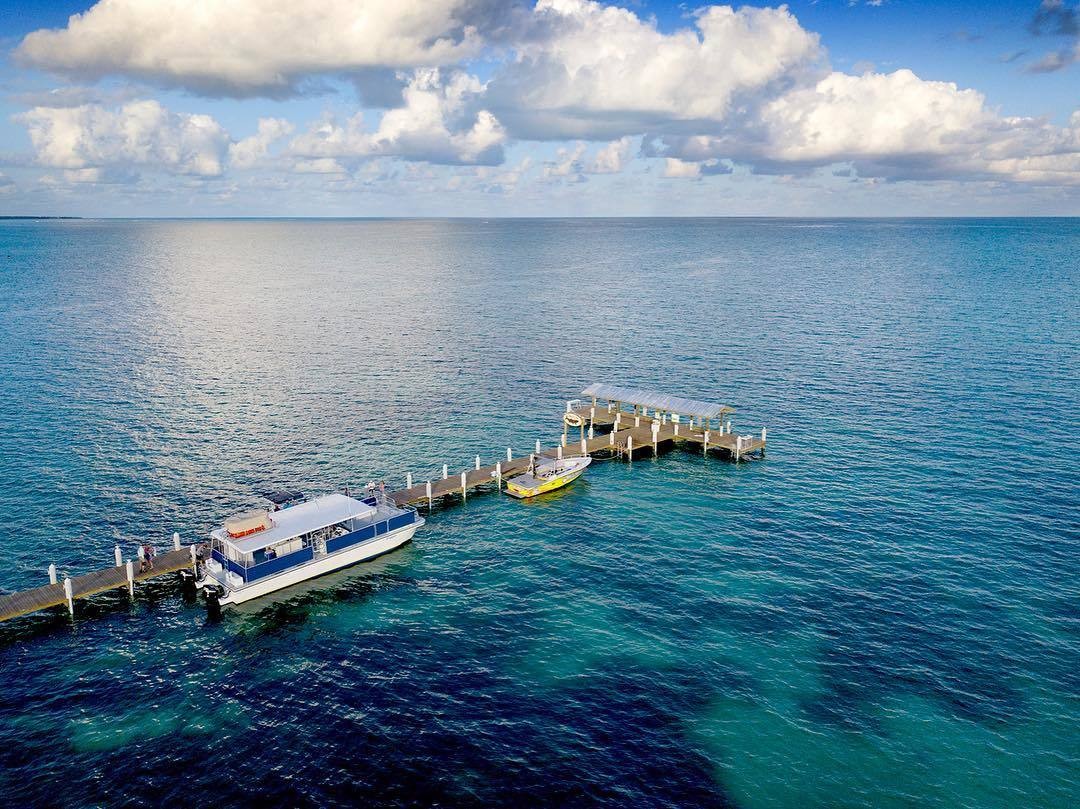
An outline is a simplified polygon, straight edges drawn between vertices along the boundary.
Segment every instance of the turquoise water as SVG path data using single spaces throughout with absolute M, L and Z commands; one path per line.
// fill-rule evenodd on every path
M 49 562 L 72 574 L 110 563 L 115 542 L 129 553 L 148 536 L 164 547 L 174 529 L 191 542 L 270 485 L 321 491 L 414 473 L 418 479 L 556 439 L 563 402 L 593 380 L 637 385 L 735 405 L 737 430 L 770 429 L 767 460 L 737 466 L 681 450 L 628 464 L 598 461 L 574 487 L 531 504 L 487 494 L 435 513 L 414 543 L 398 552 L 211 620 L 167 581 L 81 603 L 74 623 L 61 612 L 0 626 L 0 792 L 9 803 L 158 805 L 170 799 L 229 806 L 260 800 L 297 805 L 388 803 L 703 806 L 1062 807 L 1080 802 L 1080 510 L 1078 220 L 551 220 L 545 221 L 93 221 L 0 223 L 0 586 L 12 590 L 44 583 Z

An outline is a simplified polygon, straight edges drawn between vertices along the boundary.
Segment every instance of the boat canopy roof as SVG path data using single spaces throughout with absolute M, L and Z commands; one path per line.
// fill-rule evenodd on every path
M 341 494 L 329 494 L 271 513 L 272 527 L 241 538 L 230 538 L 223 527 L 214 530 L 211 535 L 216 539 L 228 543 L 242 552 L 252 552 L 307 533 L 355 518 L 369 517 L 377 513 L 374 506 Z
M 715 418 L 729 413 L 733 413 L 735 409 L 719 404 L 681 398 L 641 389 L 623 387 L 599 383 L 588 386 L 582 392 L 583 396 L 601 398 L 633 405 L 639 405 L 682 415 Z

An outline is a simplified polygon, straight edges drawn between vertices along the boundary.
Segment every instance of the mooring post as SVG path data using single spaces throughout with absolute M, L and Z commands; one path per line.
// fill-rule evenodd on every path
M 561 445 L 557 447 L 557 459 L 561 460 L 563 457 L 563 448 Z
M 593 426 L 590 425 L 589 429 L 588 430 L 588 439 L 591 440 L 594 438 L 594 430 Z
M 476 456 L 475 457 L 475 470 L 480 470 L 481 466 L 480 456 L 478 455 Z
M 742 437 L 741 435 L 736 437 L 735 461 L 738 462 L 740 459 L 741 451 Z
M 197 578 L 198 576 L 198 567 L 197 546 L 193 544 L 189 546 L 190 550 L 191 559 L 194 573 Z
M 178 532 L 173 532 L 173 544 L 174 550 L 180 550 L 181 544 L 180 536 Z
M 566 447 L 567 445 L 567 436 L 565 432 L 562 436 L 561 445 L 561 447 Z
M 678 423 L 674 423 L 673 427 L 674 431 L 674 435 L 675 437 L 679 437 L 680 424 Z
M 132 598 L 134 595 L 134 572 L 133 561 L 129 559 L 126 563 L 126 571 L 128 584 L 129 594 Z
M 654 421 L 652 427 L 652 434 L 653 442 L 654 456 L 658 454 L 658 436 L 660 428 L 660 424 Z
M 63 584 L 66 599 L 70 614 L 74 617 L 73 585 L 71 579 L 67 576 L 65 576 Z
M 614 447 L 615 445 L 615 433 L 614 431 L 610 433 L 609 434 L 609 446 Z
M 432 509 L 433 505 L 432 484 L 430 480 L 426 480 L 426 495 L 429 502 L 429 511 Z
M 572 411 L 572 402 L 567 400 L 566 405 L 566 413 L 571 413 Z
M 707 454 L 710 435 L 710 431 L 705 429 L 704 433 L 703 450 L 703 454 Z
M 640 427 L 640 420 L 641 422 L 640 416 L 635 416 L 634 423 L 635 421 L 635 427 Z
M 442 471 L 442 476 L 444 480 L 448 478 L 448 466 L 447 464 L 443 464 Z
M 502 466 L 501 462 L 496 462 L 496 471 L 497 491 L 501 491 L 502 485 Z
M 57 584 L 57 571 L 55 563 L 50 563 L 48 569 L 48 573 L 50 581 L 50 584 Z
M 732 421 L 728 419 L 727 424 L 727 433 L 731 435 L 732 429 Z
M 588 455 L 587 440 L 583 438 L 581 440 L 581 449 L 582 455 Z
M 507 461 L 508 463 L 512 461 L 512 452 L 510 447 L 508 447 L 506 453 L 507 457 Z
M 114 556 L 115 566 L 118 567 L 122 566 L 123 562 L 122 557 L 121 547 L 117 544 L 114 548 Z
M 628 435 L 627 438 L 627 445 L 626 443 L 628 460 L 632 461 L 633 443 L 633 439 L 632 435 Z
M 461 480 L 461 487 L 462 491 L 463 503 L 467 498 L 467 474 L 463 471 L 460 476 Z
M 413 486 L 413 476 L 411 472 L 408 472 L 406 476 L 406 489 L 411 489 Z
M 766 449 L 766 429 L 763 425 L 761 435 L 762 446 L 761 449 L 761 457 L 764 458 Z

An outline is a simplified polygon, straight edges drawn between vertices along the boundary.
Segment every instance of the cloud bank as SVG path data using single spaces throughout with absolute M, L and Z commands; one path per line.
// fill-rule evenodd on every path
M 60 29 L 33 32 L 15 50 L 20 63 L 81 80 L 119 76 L 209 96 L 283 96 L 306 92 L 329 78 L 346 77 L 370 103 L 367 110 L 305 122 L 265 117 L 253 136 L 236 141 L 210 116 L 171 112 L 150 98 L 121 104 L 79 103 L 80 93 L 57 93 L 57 103 L 35 106 L 17 119 L 27 127 L 39 164 L 93 176 L 93 170 L 128 165 L 205 177 L 263 166 L 310 174 L 338 175 L 378 159 L 457 166 L 501 166 L 511 143 L 571 142 L 537 172 L 540 179 L 564 182 L 623 173 L 637 158 L 662 160 L 662 177 L 693 180 L 732 172 L 735 165 L 765 174 L 798 174 L 841 163 L 863 177 L 897 180 L 983 180 L 1061 185 L 1080 185 L 1080 113 L 1060 127 L 1040 119 L 1004 116 L 980 92 L 948 82 L 924 80 L 908 69 L 850 74 L 833 69 L 818 35 L 805 29 L 788 8 L 708 6 L 693 12 L 682 29 L 667 31 L 635 11 L 588 0 L 539 0 L 534 5 L 494 0 L 402 0 L 394 3 L 330 0 L 313 9 L 280 0 L 243 0 L 211 5 L 154 0 L 104 0 Z M 1067 61 L 1079 54 L 1075 12 L 1057 0 L 1045 0 L 1032 23 L 1034 33 L 1073 39 L 1055 58 Z

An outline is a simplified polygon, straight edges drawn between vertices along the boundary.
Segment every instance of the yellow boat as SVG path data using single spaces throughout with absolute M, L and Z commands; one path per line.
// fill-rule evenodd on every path
M 533 466 L 529 472 L 507 481 L 506 494 L 523 499 L 546 493 L 563 487 L 579 477 L 593 460 L 587 456 L 580 456 L 547 461 Z

